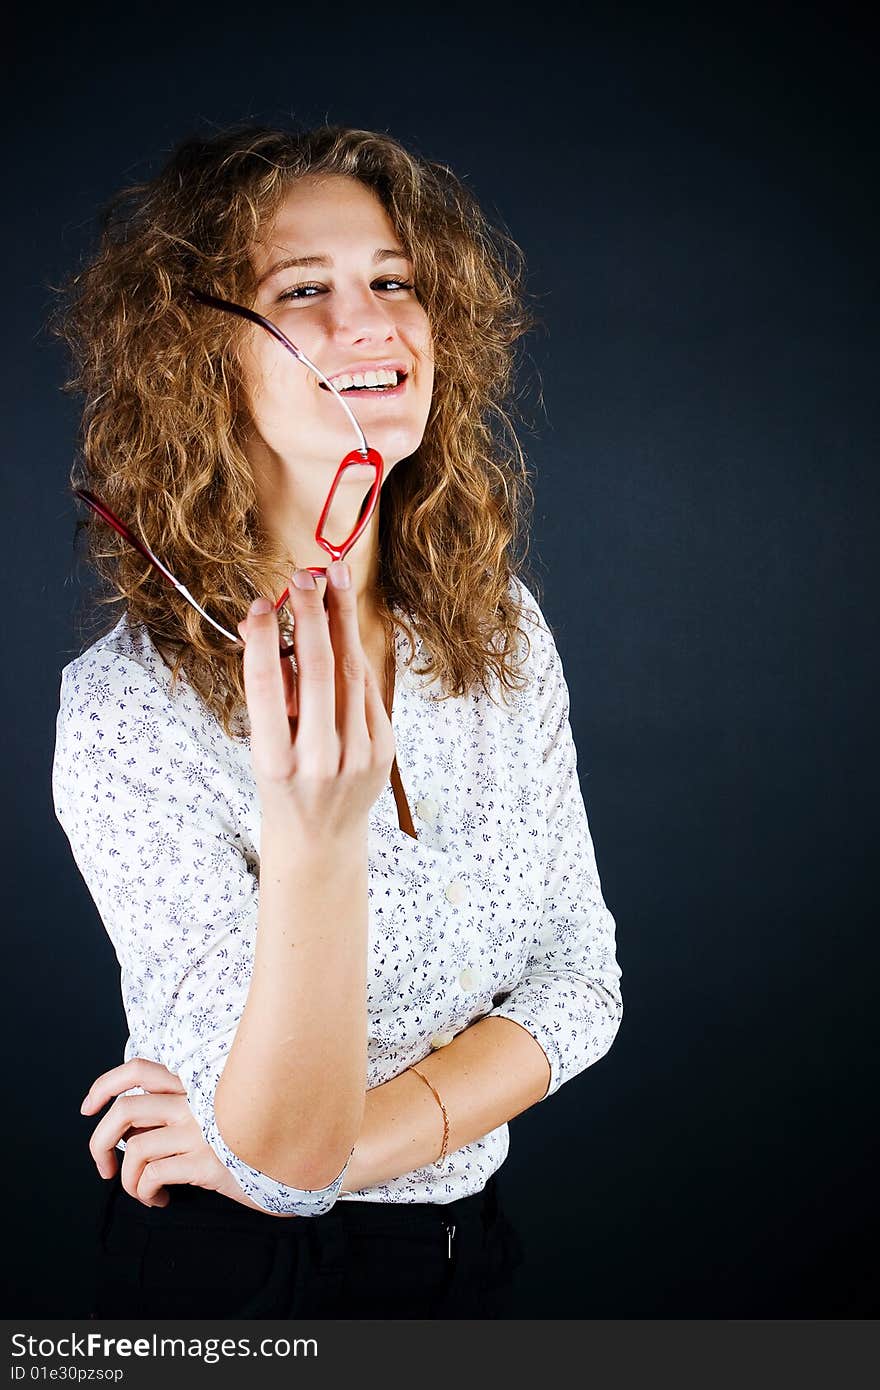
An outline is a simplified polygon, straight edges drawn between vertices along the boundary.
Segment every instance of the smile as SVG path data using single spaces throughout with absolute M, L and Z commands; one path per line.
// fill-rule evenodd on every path
M 404 393 L 408 383 L 408 375 L 404 374 L 398 381 L 397 385 L 383 384 L 372 385 L 362 384 L 354 384 L 336 387 L 340 395 L 347 397 L 357 397 L 361 399 L 378 398 L 384 399 L 401 397 Z M 343 377 L 342 380 L 348 382 L 352 381 L 361 382 L 362 378 L 355 378 Z M 319 382 L 320 389 L 330 393 L 330 389 L 323 382 Z

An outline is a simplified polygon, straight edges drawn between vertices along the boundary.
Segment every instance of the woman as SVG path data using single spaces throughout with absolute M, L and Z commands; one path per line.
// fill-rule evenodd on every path
M 89 1145 L 108 1187 L 100 1223 L 94 1316 L 497 1317 L 520 1246 L 498 1203 L 497 1173 L 508 1151 L 508 1122 L 606 1054 L 622 1018 L 614 919 L 604 903 L 575 762 L 566 683 L 551 630 L 513 560 L 529 480 L 506 410 L 514 344 L 530 324 L 519 287 L 520 256 L 447 167 L 416 158 L 388 136 L 333 126 L 295 134 L 247 126 L 181 145 L 153 180 L 124 191 L 110 204 L 97 254 L 71 284 L 58 322 L 77 363 L 69 388 L 84 393 L 83 468 L 74 480 L 93 489 L 197 596 L 198 610 L 100 522 L 89 518 L 90 558 L 122 614 L 63 669 L 53 777 L 56 812 L 118 956 L 129 1034 L 124 1061 L 93 1083 L 83 1113 L 111 1103 Z M 384 467 L 378 503 L 345 561 L 328 566 L 314 529 L 352 430 L 323 378 L 333 379 Z M 344 471 L 330 509 L 331 535 L 349 536 L 363 515 L 369 468 Z M 306 370 L 253 322 L 213 309 L 187 287 L 250 309 L 281 330 L 322 374 Z M 269 600 L 288 584 L 294 661 L 279 656 L 279 623 Z M 235 646 L 201 612 L 241 635 Z

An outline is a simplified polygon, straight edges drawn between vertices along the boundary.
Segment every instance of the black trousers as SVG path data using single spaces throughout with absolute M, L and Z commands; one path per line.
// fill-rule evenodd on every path
M 91 1317 L 203 1318 L 504 1318 L 505 1293 L 524 1254 L 519 1237 L 500 1206 L 497 1174 L 493 1174 L 481 1192 L 448 1204 L 375 1203 L 341 1199 L 323 1216 L 279 1218 L 244 1206 L 214 1192 L 182 1185 L 168 1186 L 169 1204 L 163 1208 L 147 1208 L 122 1188 L 121 1169 L 108 1181 L 100 1206 Z

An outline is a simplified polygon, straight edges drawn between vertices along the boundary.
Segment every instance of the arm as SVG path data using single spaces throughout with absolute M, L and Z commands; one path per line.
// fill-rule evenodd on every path
M 259 915 L 254 968 L 247 999 L 215 1096 L 215 1111 L 224 1142 L 255 1167 L 301 1187 L 322 1188 L 341 1177 L 362 1122 L 366 1082 L 367 832 L 351 843 L 332 840 L 322 849 L 312 840 L 300 853 L 286 816 L 269 812 L 262 819 Z
M 615 955 L 615 921 L 603 900 L 590 832 L 576 768 L 576 752 L 569 720 L 569 695 L 556 645 L 532 595 L 523 584 L 524 598 L 537 617 L 529 660 L 538 677 L 527 708 L 536 730 L 535 758 L 538 768 L 539 805 L 546 809 L 543 910 L 522 977 L 499 1005 L 417 1064 L 442 1096 L 450 1120 L 449 1153 L 474 1141 L 545 1098 L 608 1052 L 622 1019 L 621 970 Z M 344 1190 L 353 1193 L 433 1163 L 440 1152 L 444 1119 L 434 1096 L 419 1077 L 407 1071 L 368 1093 L 363 1128 L 346 1175 Z
M 621 970 L 615 955 L 615 920 L 604 902 L 587 815 L 577 773 L 577 756 L 569 719 L 569 693 L 556 644 L 536 601 L 523 583 L 519 581 L 527 605 L 533 609 L 538 624 L 529 633 L 538 685 L 531 697 L 537 744 L 535 755 L 539 770 L 540 804 L 545 810 L 544 892 L 543 909 L 523 975 L 504 1000 L 485 1017 L 511 1019 L 532 1034 L 545 1053 L 550 1069 L 549 1084 L 541 1100 L 551 1097 L 559 1087 L 607 1054 L 622 1020 Z
M 244 1013 L 253 966 L 259 903 L 258 878 L 238 841 L 236 815 L 218 783 L 220 773 L 197 740 L 199 712 L 194 704 L 174 704 L 152 673 L 130 657 L 98 645 L 64 669 L 52 777 L 55 811 L 119 959 L 124 1003 L 132 1036 L 126 1057 L 151 1057 L 179 1076 L 204 1137 L 247 1196 L 265 1210 L 284 1215 L 318 1215 L 334 1204 L 343 1176 L 315 1189 L 294 1187 L 279 1179 L 299 1173 L 302 1144 L 298 1139 L 290 1166 L 264 1171 L 230 1148 L 218 1126 L 214 1105 L 216 1089 Z M 328 1173 L 343 1146 L 340 1134 L 337 1150 L 313 1168 L 318 1180 Z M 278 873 L 278 851 L 267 841 L 269 874 Z M 227 1139 L 239 1142 L 231 1115 Z
M 442 1096 L 449 1120 L 448 1154 L 486 1135 L 540 1100 L 548 1087 L 548 1061 L 541 1047 L 529 1033 L 511 1021 L 486 1016 L 462 1031 L 453 1041 L 416 1063 Z M 345 1176 L 342 1191 L 357 1192 L 435 1163 L 440 1152 L 443 1134 L 443 1116 L 436 1099 L 420 1077 L 409 1070 L 367 1092 L 363 1127 Z

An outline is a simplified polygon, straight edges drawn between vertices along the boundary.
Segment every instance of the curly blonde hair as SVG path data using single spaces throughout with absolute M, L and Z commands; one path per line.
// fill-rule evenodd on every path
M 490 671 L 506 691 L 525 688 L 516 657 L 523 609 L 513 575 L 523 572 L 527 543 L 526 515 L 535 498 L 511 416 L 515 369 L 513 345 L 538 322 L 524 303 L 522 251 L 506 233 L 490 225 L 472 195 L 447 166 L 415 156 L 389 135 L 331 124 L 299 132 L 245 124 L 179 143 L 155 177 L 119 190 L 101 211 L 99 244 L 84 266 L 57 289 L 59 300 L 49 326 L 70 348 L 74 370 L 62 389 L 84 395 L 79 447 L 69 486 L 95 492 L 231 632 L 258 594 L 277 594 L 288 584 L 297 560 L 261 526 L 254 477 L 242 445 L 249 420 L 237 351 L 243 329 L 239 318 L 206 310 L 184 293 L 187 284 L 248 306 L 256 300 L 256 272 L 247 247 L 267 231 L 293 181 L 305 175 L 340 174 L 357 178 L 376 194 L 414 263 L 415 293 L 427 312 L 434 343 L 434 395 L 422 442 L 413 455 L 397 464 L 382 485 L 376 614 L 388 631 L 399 620 L 415 657 L 413 618 L 428 660 L 418 673 L 440 678 L 450 697 L 463 695 L 479 680 L 488 693 Z M 77 525 L 87 534 L 89 563 L 106 585 L 91 601 L 127 607 L 130 620 L 144 625 L 177 678 L 182 669 L 231 738 L 248 729 L 240 647 L 229 643 L 115 531 L 91 513 Z M 523 580 L 540 596 L 540 584 L 531 573 Z M 116 609 L 100 634 L 110 631 L 120 616 Z

